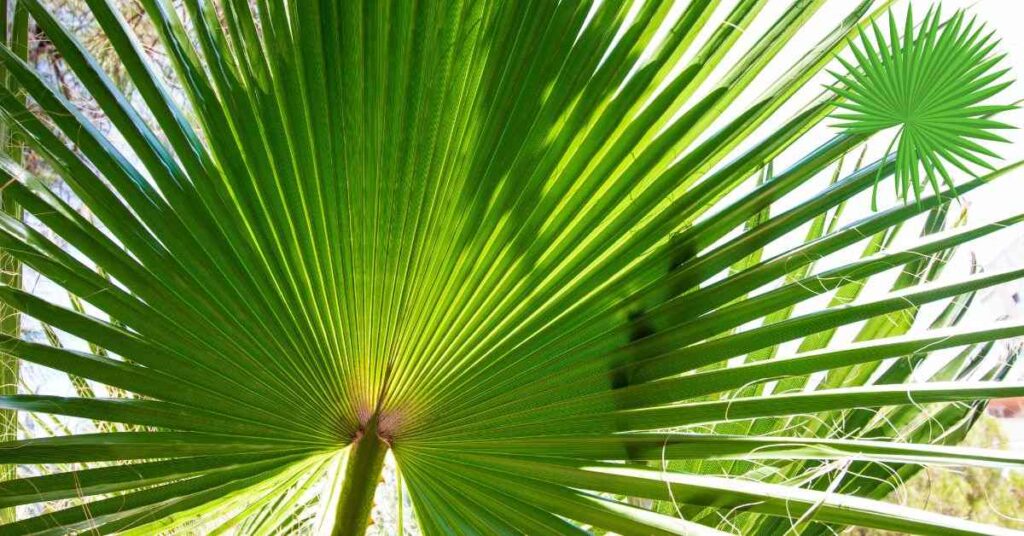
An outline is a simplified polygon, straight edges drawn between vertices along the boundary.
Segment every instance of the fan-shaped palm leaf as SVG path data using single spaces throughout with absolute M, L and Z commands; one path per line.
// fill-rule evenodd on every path
M 1011 84 L 1004 78 L 1008 70 L 999 66 L 1005 55 L 994 53 L 998 40 L 973 18 L 967 22 L 965 12 L 959 11 L 947 21 L 941 21 L 940 9 L 929 10 L 915 35 L 912 9 L 908 6 L 905 28 L 901 38 L 894 15 L 890 12 L 888 22 L 888 39 L 875 21 L 870 24 L 875 43 L 864 31 L 860 32 L 861 45 L 850 43 L 857 65 L 839 59 L 847 69 L 847 75 L 835 74 L 842 86 L 831 88 L 847 100 L 836 103 L 846 112 L 834 114 L 842 128 L 854 133 L 872 134 L 895 126 L 899 129 L 891 144 L 896 147 L 898 189 L 904 198 L 911 190 L 918 198 L 926 181 L 938 192 L 940 177 L 949 187 L 954 185 L 946 163 L 971 173 L 968 163 L 994 170 L 988 160 L 999 156 L 978 142 L 1007 142 L 993 131 L 1010 128 L 1007 124 L 991 119 L 992 115 L 1016 108 L 1010 105 L 994 105 L 989 100 Z
M 0 89 L 0 109 L 5 123 L 67 183 L 98 221 L 86 219 L 11 158 L 0 160 L 9 180 L 2 194 L 22 207 L 36 225 L 0 215 L 0 247 L 92 307 L 65 307 L 11 285 L 0 286 L 0 301 L 56 330 L 93 344 L 87 352 L 0 335 L 0 352 L 134 394 L 130 399 L 3 394 L 0 408 L 139 425 L 138 429 L 23 439 L 0 444 L 0 461 L 11 464 L 91 464 L 0 483 L 0 507 L 71 500 L 59 508 L 0 527 L 11 534 L 198 532 L 359 534 L 366 528 L 382 465 L 391 451 L 412 499 L 418 525 L 428 534 L 574 534 L 596 529 L 628 534 L 815 533 L 850 524 L 926 534 L 994 534 L 999 529 L 883 503 L 892 475 L 906 475 L 922 464 L 1020 467 L 1024 456 L 952 447 L 982 406 L 968 402 L 1024 393 L 1024 385 L 1005 380 L 1010 363 L 985 359 L 993 340 L 1024 335 L 1024 323 L 1007 321 L 975 328 L 958 325 L 973 293 L 1024 276 L 1024 268 L 939 278 L 953 248 L 1019 223 L 1024 216 L 945 229 L 952 189 L 841 223 L 841 208 L 900 167 L 904 154 L 850 166 L 868 133 L 843 132 L 795 160 L 789 150 L 827 117 L 838 99 L 828 94 L 788 119 L 777 112 L 875 15 L 865 0 L 748 107 L 739 98 L 823 2 L 800 0 L 783 10 L 721 78 L 713 74 L 768 2 L 743 0 L 726 10 L 714 2 L 373 2 L 246 0 L 141 1 L 176 72 L 180 91 L 165 85 L 110 0 L 86 0 L 137 92 L 126 96 L 39 0 L 20 0 L 118 133 L 108 137 L 7 47 L 0 47 L 0 62 L 17 83 Z M 932 352 L 949 348 L 962 352 L 924 382 L 910 374 Z M 870 277 L 904 267 L 891 293 L 858 296 Z M 830 174 L 834 180 L 804 202 L 780 210 L 776 202 Z M 1020 162 L 956 184 L 961 195 L 1017 171 Z M 867 242 L 865 257 L 817 271 L 814 262 Z M 892 237 L 919 214 L 928 219 L 918 241 L 897 246 Z M 948 303 L 930 329 L 910 331 L 921 306 Z M 864 322 L 856 342 L 830 344 L 840 327 Z M 796 306 L 832 291 L 836 306 L 808 311 Z M 718 9 L 725 21 L 702 33 Z M 39 228 L 68 242 L 64 249 Z M 806 241 L 791 238 L 806 224 Z

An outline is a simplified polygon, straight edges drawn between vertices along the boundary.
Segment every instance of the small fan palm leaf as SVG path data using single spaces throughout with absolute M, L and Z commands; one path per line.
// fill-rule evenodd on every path
M 995 51 L 999 42 L 990 31 L 960 10 L 943 22 L 939 8 L 930 9 L 915 32 L 912 8 L 908 6 L 902 38 L 893 12 L 888 13 L 888 37 L 874 20 L 869 33 L 860 30 L 860 43 L 850 42 L 854 63 L 838 58 L 846 70 L 845 74 L 833 73 L 838 82 L 830 88 L 844 99 L 835 104 L 843 111 L 833 114 L 838 127 L 849 132 L 870 135 L 892 127 L 898 129 L 890 147 L 897 159 L 896 178 L 897 190 L 904 198 L 911 192 L 919 199 L 922 187 L 929 184 L 938 192 L 940 180 L 953 187 L 949 165 L 971 174 L 971 165 L 992 170 L 991 160 L 999 158 L 984 142 L 1008 142 L 995 131 L 1011 128 L 1008 124 L 992 119 L 993 115 L 1013 109 L 1013 105 L 992 104 L 991 99 L 1009 86 L 1008 69 L 999 67 L 1005 55 Z

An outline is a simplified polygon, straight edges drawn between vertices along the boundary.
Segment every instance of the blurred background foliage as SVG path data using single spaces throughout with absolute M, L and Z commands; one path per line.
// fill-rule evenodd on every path
M 106 135 L 110 134 L 111 126 L 95 102 L 65 63 L 51 41 L 38 28 L 35 22 L 30 21 L 27 56 L 29 61 L 43 77 L 61 89 L 63 96 L 76 106 Z M 114 82 L 131 99 L 138 98 L 122 64 L 89 9 L 86 0 L 41 0 L 43 4 L 69 29 L 73 31 L 83 44 L 97 59 Z M 178 91 L 169 60 L 158 44 L 159 39 L 149 20 L 145 17 L 143 8 L 139 0 L 114 0 L 153 64 L 164 71 L 164 81 L 172 91 Z M 26 169 L 45 179 L 55 179 L 40 158 L 30 152 L 27 156 Z M 146 115 L 144 105 L 136 108 Z M 182 2 L 175 0 L 177 6 Z
M 990 524 L 996 524 L 1009 528 L 1024 530 L 1024 472 L 981 468 L 951 468 L 931 467 L 923 470 L 908 481 L 905 489 L 898 490 L 889 497 L 890 501 L 943 514 Z M 1008 449 L 1009 440 L 999 419 L 985 414 L 979 421 L 964 440 L 963 446 L 1002 449 Z M 847 533 L 856 536 L 898 536 L 898 533 L 856 528 Z

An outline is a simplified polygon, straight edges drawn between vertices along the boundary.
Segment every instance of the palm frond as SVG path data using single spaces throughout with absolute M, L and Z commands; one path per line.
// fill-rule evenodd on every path
M 1020 321 L 961 323 L 975 293 L 1023 278 L 1021 266 L 948 277 L 942 269 L 958 247 L 1020 224 L 1024 214 L 973 224 L 949 216 L 956 197 L 1019 174 L 1020 161 L 965 178 L 937 163 L 977 152 L 973 141 L 946 148 L 907 128 L 894 154 L 867 158 L 874 124 L 819 138 L 836 105 L 860 112 L 914 54 L 935 68 L 945 56 L 988 58 L 990 42 L 959 14 L 943 27 L 931 11 L 918 33 L 886 47 L 882 66 L 867 43 L 853 53 L 868 63 L 843 78 L 849 87 L 819 96 L 791 116 L 784 108 L 889 6 L 864 0 L 782 74 L 768 68 L 825 1 L 796 0 L 766 21 L 766 0 L 667 2 L 361 2 L 277 0 L 140 1 L 176 79 L 167 81 L 112 0 L 85 0 L 119 64 L 116 79 L 41 0 L 19 1 L 113 130 L 106 131 L 10 47 L 0 47 L 0 64 L 16 84 L 0 86 L 0 119 L 74 194 L 64 199 L 15 157 L 0 157 L 0 169 L 11 178 L 2 193 L 28 216 L 0 215 L 0 249 L 72 295 L 69 306 L 12 284 L 0 285 L 0 304 L 53 330 L 49 344 L 0 333 L 0 352 L 82 379 L 77 395 L 3 393 L 0 410 L 98 421 L 94 431 L 0 441 L 0 463 L 40 466 L 43 472 L 0 483 L 0 506 L 60 505 L 0 526 L 0 533 L 360 533 L 366 530 L 382 468 L 396 463 L 414 505 L 416 523 L 425 534 L 741 534 L 820 533 L 852 525 L 925 534 L 1004 534 L 1012 532 L 881 502 L 897 478 L 929 464 L 1020 468 L 1024 459 L 1015 453 L 955 447 L 988 398 L 1024 395 L 1024 384 L 1008 379 L 1012 361 L 995 362 L 993 341 L 1024 335 Z M 908 158 L 951 179 L 914 202 L 856 214 L 879 177 L 914 178 Z M 968 134 L 991 128 L 989 61 L 975 69 L 929 74 L 973 79 Z M 914 376 L 941 349 L 957 355 L 926 378 Z M 929 109 L 935 118 L 959 97 L 942 94 Z M 923 222 L 922 236 L 905 245 L 894 237 Z M 899 273 L 889 291 L 867 292 L 878 278 Z M 918 312 L 934 305 L 941 313 L 928 324 Z M 898 71 L 870 86 L 868 75 Z
M 832 115 L 847 132 L 873 134 L 886 129 L 899 128 L 890 145 L 897 156 L 896 184 L 900 195 L 906 197 L 911 191 L 919 199 L 922 187 L 929 183 L 937 192 L 940 180 L 947 185 L 953 184 L 948 165 L 972 174 L 969 164 L 994 170 L 990 161 L 999 157 L 980 142 L 1008 142 L 994 131 L 1011 128 L 1008 124 L 991 119 L 993 115 L 1014 109 L 1015 105 L 995 105 L 989 100 L 1011 84 L 1005 77 L 1009 70 L 999 66 L 1004 56 L 995 52 L 998 40 L 974 19 L 968 20 L 964 11 L 957 11 L 949 20 L 941 20 L 941 8 L 929 9 L 915 33 L 912 6 L 908 6 L 902 38 L 893 12 L 888 13 L 888 38 L 875 21 L 871 25 L 871 34 L 860 31 L 860 45 L 850 43 L 856 64 L 839 59 L 847 74 L 835 74 L 838 83 L 832 89 L 843 98 L 837 105 L 842 111 Z

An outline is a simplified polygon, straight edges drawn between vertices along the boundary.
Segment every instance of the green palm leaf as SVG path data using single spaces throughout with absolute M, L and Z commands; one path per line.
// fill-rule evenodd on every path
M 367 530 L 382 469 L 394 462 L 413 502 L 417 527 L 427 534 L 744 534 L 821 533 L 852 525 L 925 534 L 1008 534 L 1012 532 L 881 502 L 892 479 L 928 464 L 1024 467 L 1019 454 L 955 447 L 988 398 L 1024 395 L 1024 384 L 1008 380 L 1010 364 L 986 359 L 997 340 L 1024 336 L 1020 321 L 960 325 L 975 293 L 1024 277 L 1022 267 L 952 278 L 940 275 L 956 248 L 1019 224 L 1024 216 L 946 227 L 952 199 L 1018 173 L 1023 161 L 953 182 L 975 145 L 946 147 L 906 128 L 895 155 L 865 161 L 866 141 L 879 127 L 854 126 L 800 155 L 796 144 L 815 138 L 836 105 L 857 113 L 875 100 L 868 77 L 883 71 L 899 78 L 906 53 L 935 65 L 946 56 L 987 59 L 989 42 L 958 14 L 943 26 L 931 11 L 917 34 L 879 54 L 865 45 L 838 95 L 825 94 L 788 118 L 779 111 L 889 4 L 863 1 L 783 74 L 766 70 L 825 1 L 796 0 L 760 31 L 765 0 L 686 2 L 365 2 L 269 0 L 141 1 L 170 65 L 158 65 L 141 46 L 112 0 L 86 0 L 133 90 L 128 94 L 41 0 L 20 0 L 112 128 L 111 135 L 9 47 L 0 47 L 0 63 L 16 84 L 0 86 L 0 119 L 74 194 L 63 198 L 15 158 L 0 157 L 5 199 L 22 207 L 26 220 L 0 214 L 0 248 L 73 296 L 69 307 L 12 284 L 0 286 L 4 306 L 46 326 L 47 342 L 0 333 L 0 352 L 74 377 L 79 395 L 3 393 L 0 411 L 94 421 L 92 428 L 0 441 L 0 462 L 33 469 L 0 485 L 0 508 L 32 506 L 34 513 L 0 526 L 1 534 L 125 533 L 360 534 Z M 908 157 L 950 180 L 917 201 L 849 218 L 880 176 L 913 177 Z M 986 96 L 965 105 L 971 135 L 994 126 Z M 913 375 L 941 349 L 960 353 L 923 382 Z M 890 293 L 865 293 L 872 279 L 900 271 Z M 908 244 L 893 239 L 921 216 L 925 232 Z M 971 98 L 997 85 L 985 61 Z M 943 311 L 930 325 L 917 326 L 917 312 L 933 303 Z M 818 268 L 820 262 L 860 249 L 864 256 Z M 942 94 L 929 118 L 960 97 Z M 839 329 L 859 325 L 856 341 L 844 342 Z M 756 86 L 769 88 L 748 105 L 741 97 Z M 834 299 L 826 309 L 806 306 L 827 293 Z M 731 51 L 741 58 L 721 74 Z
M 890 145 L 897 156 L 896 183 L 899 194 L 904 198 L 911 190 L 917 198 L 927 182 L 938 192 L 940 180 L 952 187 L 953 183 L 947 164 L 972 174 L 969 164 L 992 170 L 991 160 L 999 157 L 979 142 L 1008 142 L 993 131 L 1012 127 L 989 117 L 1016 107 L 1011 105 L 992 105 L 989 100 L 1011 84 L 1005 78 L 1008 70 L 999 66 L 1005 55 L 994 53 L 998 40 L 973 19 L 967 21 L 965 11 L 957 11 L 949 20 L 941 21 L 940 8 L 929 9 L 915 33 L 912 9 L 909 4 L 902 39 L 894 15 L 889 13 L 888 38 L 876 22 L 871 23 L 872 38 L 865 31 L 860 31 L 860 45 L 850 42 L 856 64 L 839 59 L 847 71 L 845 75 L 833 73 L 839 82 L 831 88 L 844 99 L 836 104 L 843 111 L 832 116 L 840 121 L 837 126 L 849 132 L 870 135 L 896 126 L 898 130 Z

